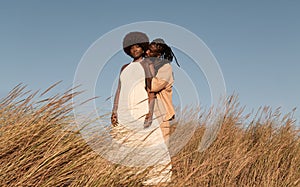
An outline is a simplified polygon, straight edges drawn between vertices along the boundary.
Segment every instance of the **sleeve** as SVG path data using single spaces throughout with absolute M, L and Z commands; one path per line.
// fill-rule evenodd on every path
M 159 78 L 155 77 L 152 79 L 151 90 L 151 92 L 158 92 L 165 88 L 167 86 L 168 82 Z
M 165 65 L 161 67 L 158 71 L 156 76 L 152 78 L 151 85 L 151 92 L 158 92 L 165 88 L 172 80 L 172 68 L 170 64 L 165 64 Z

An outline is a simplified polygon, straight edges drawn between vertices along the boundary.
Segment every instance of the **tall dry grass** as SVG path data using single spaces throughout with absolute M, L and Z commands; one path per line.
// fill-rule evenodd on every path
M 26 92 L 24 86 L 18 85 L 8 96 L 0 101 L 0 186 L 142 186 L 141 182 L 148 171 L 135 176 L 135 169 L 111 163 L 98 155 L 89 147 L 77 131 L 70 131 L 67 127 L 74 123 L 71 99 L 79 93 L 72 90 L 43 99 L 51 87 L 41 94 L 37 93 Z M 186 146 L 172 157 L 173 173 L 172 183 L 167 186 L 300 186 L 300 142 L 298 129 L 290 114 L 283 117 L 278 109 L 272 112 L 270 108 L 265 107 L 251 117 L 242 115 L 243 109 L 235 98 L 229 98 L 226 107 L 226 113 L 224 117 L 222 126 L 215 140 L 209 148 L 202 152 L 198 151 L 199 143 L 204 132 L 206 120 L 214 113 L 203 113 L 200 117 L 200 123 L 185 125 L 197 125 L 196 131 Z

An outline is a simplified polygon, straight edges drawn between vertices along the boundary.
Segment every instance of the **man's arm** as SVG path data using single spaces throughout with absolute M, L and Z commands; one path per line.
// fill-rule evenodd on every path
M 151 87 L 150 91 L 153 92 L 158 92 L 164 89 L 169 84 L 170 84 L 172 80 L 173 82 L 172 75 L 173 77 L 172 68 L 170 64 L 166 64 L 160 68 L 157 73 L 156 76 L 151 79 Z
M 156 94 L 152 92 L 150 92 L 151 90 L 151 81 L 153 77 L 155 74 L 154 66 L 150 59 L 143 59 L 145 60 L 141 63 L 145 71 L 146 80 L 145 78 L 146 87 L 145 89 L 146 89 L 148 96 L 148 100 L 149 112 L 146 114 L 144 124 L 144 128 L 151 126 L 153 117 L 154 106 Z

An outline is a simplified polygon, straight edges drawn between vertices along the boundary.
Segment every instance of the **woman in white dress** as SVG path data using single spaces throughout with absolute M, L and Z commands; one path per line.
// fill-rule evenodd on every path
M 170 182 L 171 178 L 171 160 L 168 149 L 165 143 L 159 122 L 153 116 L 153 120 L 150 126 L 145 126 L 146 117 L 149 112 L 149 100 L 148 93 L 146 89 L 147 80 L 151 77 L 149 69 L 149 65 L 147 60 L 143 59 L 149 43 L 148 37 L 144 33 L 138 32 L 131 32 L 124 37 L 123 44 L 123 48 L 126 54 L 132 57 L 133 61 L 123 66 L 120 71 L 119 82 L 114 101 L 111 119 L 115 140 L 121 145 L 118 152 L 118 161 L 125 165 L 139 167 L 143 170 L 151 165 L 154 168 L 150 170 L 146 180 L 142 183 L 154 185 L 163 182 Z

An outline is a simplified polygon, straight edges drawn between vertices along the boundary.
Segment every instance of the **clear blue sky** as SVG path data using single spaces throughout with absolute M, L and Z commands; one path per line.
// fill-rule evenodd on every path
M 300 52 L 300 1 L 292 1 L 208 1 L 130 1 L 35 1 L 30 0 L 26 1 L 0 1 L 0 61 L 1 65 L 0 72 L 0 96 L 4 96 L 16 85 L 21 82 L 26 83 L 31 90 L 44 89 L 60 79 L 64 81 L 60 87 L 61 91 L 71 87 L 76 68 L 82 56 L 91 44 L 104 34 L 119 26 L 140 21 L 162 21 L 172 23 L 184 27 L 194 33 L 203 40 L 210 49 L 218 61 L 222 70 L 226 84 L 228 94 L 235 93 L 239 94 L 241 104 L 247 106 L 247 110 L 255 109 L 263 105 L 269 105 L 275 108 L 281 106 L 284 112 L 290 111 L 295 107 L 300 107 Z M 198 89 L 200 94 L 202 89 L 205 96 L 200 96 L 201 103 L 207 104 L 209 89 L 205 86 Z M 130 59 L 120 52 L 114 58 L 126 61 Z M 119 70 L 108 70 L 112 76 L 116 76 Z M 300 114 L 298 110 L 296 118 L 300 119 Z M 203 74 L 198 80 L 203 81 Z M 102 98 L 110 96 L 105 94 Z

